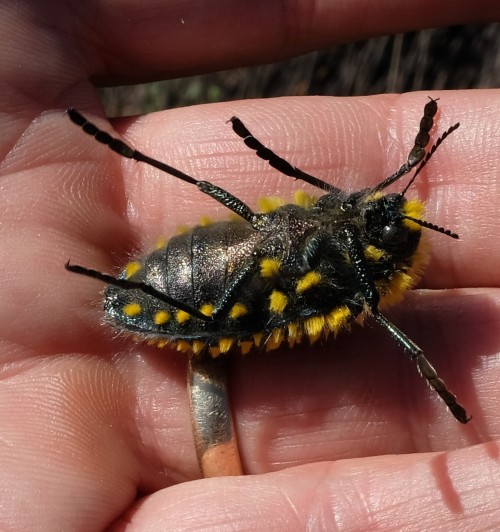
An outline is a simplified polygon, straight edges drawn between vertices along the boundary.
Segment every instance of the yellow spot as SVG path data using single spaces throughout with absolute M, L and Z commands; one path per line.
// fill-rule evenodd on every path
M 317 197 L 308 194 L 302 190 L 297 190 L 294 195 L 294 200 L 295 204 L 300 206 L 306 209 L 312 208 L 316 203 L 318 199 Z
M 380 192 L 377 192 L 373 194 L 368 195 L 365 201 L 367 203 L 371 202 L 375 202 L 380 199 L 384 196 L 384 194 Z
M 258 199 L 258 205 L 262 213 L 269 213 L 274 211 L 285 204 L 285 202 L 282 198 L 276 197 L 263 197 Z
M 292 322 L 288 324 L 288 338 L 291 339 L 295 340 L 297 338 L 298 332 L 298 328 L 297 323 Z
M 182 226 L 177 227 L 176 232 L 177 235 L 181 235 L 184 234 L 189 231 L 189 226 L 184 225 L 180 225 Z
M 409 216 L 413 218 L 421 220 L 424 214 L 424 206 L 422 202 L 416 199 L 414 200 L 410 200 L 405 203 L 403 207 L 403 211 L 404 215 Z M 421 231 L 421 226 L 410 220 L 403 219 L 403 223 L 407 229 L 414 232 Z
M 240 341 L 239 344 L 241 351 L 242 354 L 244 355 L 248 354 L 253 346 L 253 342 L 249 341 Z
M 138 303 L 130 303 L 123 306 L 123 312 L 126 316 L 131 317 L 135 316 L 141 313 L 142 309 L 141 305 Z
M 255 345 L 258 347 L 261 343 L 263 338 L 263 333 L 255 333 L 253 336 Z
M 209 354 L 210 354 L 212 358 L 217 358 L 220 354 L 220 349 L 217 347 L 210 347 L 209 350 Z
M 302 339 L 302 330 L 299 325 L 299 324 L 292 322 L 288 324 L 288 339 L 287 337 L 289 347 L 292 348 L 296 343 L 300 343 Z
M 275 328 L 272 332 L 266 343 L 266 352 L 279 348 L 282 343 L 284 339 L 283 329 Z
M 247 308 L 244 304 L 240 303 L 236 303 L 231 309 L 229 313 L 229 317 L 233 319 L 236 319 L 243 316 L 248 313 L 248 309 Z
M 318 272 L 310 271 L 303 276 L 297 283 L 296 288 L 296 293 L 302 293 L 319 284 L 321 280 L 321 276 Z
M 332 310 L 330 313 L 325 316 L 327 326 L 330 330 L 334 332 L 338 332 L 347 322 L 351 316 L 351 312 L 347 306 L 343 306 Z
M 154 318 L 154 323 L 157 325 L 162 325 L 168 322 L 170 318 L 170 314 L 169 312 L 164 310 L 160 310 L 155 313 Z
M 267 258 L 260 261 L 260 273 L 261 277 L 266 278 L 270 278 L 278 276 L 281 265 L 280 261 L 276 259 Z
M 425 209 L 424 205 L 420 200 L 414 199 L 415 200 L 410 200 L 406 202 L 403 206 L 403 210 L 404 214 L 410 216 L 414 218 L 420 219 L 424 214 Z
M 176 314 L 176 321 L 179 323 L 183 323 L 187 321 L 191 318 L 191 315 L 188 313 L 182 310 L 178 310 Z
M 409 273 L 397 272 L 393 277 L 389 283 L 384 285 L 379 291 L 382 295 L 380 303 L 380 308 L 385 308 L 399 302 L 403 299 L 405 291 L 409 290 L 415 285 L 416 281 Z
M 379 288 L 379 292 L 382 295 L 379 307 L 384 308 L 399 302 L 403 299 L 406 291 L 416 286 L 429 260 L 429 243 L 425 238 L 425 231 L 420 241 L 419 246 L 412 258 L 412 263 L 410 268 L 404 265 L 392 277 L 389 281 L 384 284 L 382 288 Z
M 202 216 L 200 219 L 199 225 L 205 227 L 210 225 L 214 222 L 213 221 L 210 217 L 206 216 Z
M 408 290 L 412 288 L 414 284 L 414 280 L 409 274 L 402 272 L 395 275 L 391 285 L 394 284 L 395 288 L 400 291 L 404 291 Z
M 179 340 L 176 344 L 177 351 L 183 352 L 187 352 L 191 351 L 191 344 L 188 342 L 183 340 Z
M 304 329 L 306 333 L 309 337 L 318 337 L 324 329 L 325 325 L 325 317 L 321 315 L 317 315 L 319 316 L 314 316 L 305 320 L 304 325 Z
M 139 262 L 135 261 L 131 262 L 129 262 L 125 267 L 125 279 L 129 279 L 135 275 L 141 270 L 142 266 Z
M 233 345 L 234 342 L 234 338 L 220 338 L 218 346 L 221 353 L 225 353 L 229 351 Z
M 205 304 L 200 308 L 200 312 L 206 316 L 209 317 L 213 316 L 212 315 L 214 310 L 214 306 L 211 304 Z
M 199 340 L 195 340 L 194 342 L 193 340 L 192 349 L 194 354 L 197 355 L 204 349 L 206 344 L 203 341 Z
M 369 245 L 365 247 L 364 252 L 365 257 L 369 260 L 373 262 L 377 262 L 378 261 L 384 256 L 385 252 L 382 250 L 371 245 Z
M 285 309 L 288 303 L 288 299 L 286 295 L 278 290 L 273 290 L 270 296 L 269 310 L 272 312 L 282 313 Z
M 157 250 L 162 249 L 166 247 L 168 243 L 168 240 L 163 237 L 159 237 L 156 241 L 154 247 Z
M 147 343 L 148 346 L 152 346 L 154 345 L 159 348 L 162 348 L 166 346 L 169 342 L 167 339 L 162 339 L 154 338 L 148 340 Z

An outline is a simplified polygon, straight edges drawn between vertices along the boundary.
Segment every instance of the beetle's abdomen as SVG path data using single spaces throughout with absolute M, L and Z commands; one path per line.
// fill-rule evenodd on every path
M 252 252 L 263 236 L 245 222 L 220 222 L 197 227 L 175 237 L 142 259 L 129 263 L 121 276 L 134 281 L 142 281 L 172 298 L 200 311 L 207 316 L 211 315 L 235 277 L 252 257 Z M 237 292 L 224 317 L 213 321 L 204 321 L 146 294 L 140 290 L 125 290 L 112 286 L 107 287 L 104 304 L 107 318 L 120 328 L 147 338 L 162 346 L 173 341 L 179 350 L 191 350 L 199 352 L 207 347 L 215 347 L 225 353 L 237 342 L 247 349 L 247 342 L 255 343 L 255 333 L 263 328 L 267 313 L 263 312 L 267 280 L 258 275 L 253 275 Z
M 238 346 L 245 353 L 253 346 L 263 344 L 268 350 L 276 348 L 284 341 L 293 346 L 305 336 L 312 342 L 331 333 L 337 333 L 356 317 L 363 315 L 366 309 L 353 266 L 336 228 L 323 239 L 320 214 L 317 225 L 307 209 L 287 204 L 260 218 L 259 231 L 246 222 L 220 222 L 194 228 L 173 238 L 142 259 L 128 263 L 121 278 L 142 283 L 183 305 L 169 304 L 141 289 L 125 289 L 110 285 L 105 294 L 105 314 L 115 325 L 161 346 L 174 342 L 178 350 L 198 353 L 207 350 L 215 356 Z M 412 250 L 408 257 L 398 258 L 370 245 L 363 247 L 367 270 L 376 284 L 384 304 L 394 303 L 413 284 L 416 272 L 414 260 L 419 254 Z M 311 237 L 322 243 L 321 251 L 310 262 Z M 213 319 L 205 320 L 193 314 L 193 310 Z M 187 306 L 192 311 L 182 310 L 182 305 Z

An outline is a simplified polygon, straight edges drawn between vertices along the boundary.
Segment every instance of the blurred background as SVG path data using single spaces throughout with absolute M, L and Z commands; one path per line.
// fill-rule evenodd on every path
M 383 37 L 330 48 L 276 63 L 178 79 L 125 87 L 101 88 L 101 97 L 108 116 L 133 115 L 189 105 L 243 99 L 298 95 L 323 95 L 348 96 L 423 90 L 482 88 L 498 88 L 500 84 L 500 24 L 455 26 Z

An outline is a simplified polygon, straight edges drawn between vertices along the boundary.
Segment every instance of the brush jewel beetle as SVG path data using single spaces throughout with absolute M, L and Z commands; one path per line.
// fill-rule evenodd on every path
M 239 350 L 244 353 L 257 346 L 272 351 L 284 342 L 292 346 L 306 337 L 311 343 L 348 328 L 352 320 L 374 319 L 415 362 L 420 373 L 443 400 L 459 422 L 466 423 L 470 418 L 416 344 L 383 315 L 379 308 L 397 301 L 418 282 L 427 257 L 420 244 L 422 230 L 432 230 L 454 238 L 459 236 L 423 219 L 423 204 L 417 200 L 406 200 L 406 192 L 445 138 L 460 126 L 457 122 L 444 133 L 427 153 L 429 134 L 438 106 L 434 98 L 425 105 L 418 133 L 407 160 L 396 172 L 373 187 L 354 192 L 345 192 L 293 166 L 258 141 L 237 117 L 231 119 L 232 128 L 248 147 L 281 173 L 317 187 L 323 193 L 317 199 L 299 192 L 294 203 L 267 202 L 264 212 L 257 212 L 227 191 L 206 181 L 197 180 L 177 169 L 143 154 L 98 128 L 73 109 L 68 110 L 69 118 L 87 133 L 122 156 L 148 164 L 194 186 L 238 215 L 239 221 L 224 221 L 197 226 L 172 238 L 145 256 L 129 263 L 118 277 L 70 263 L 65 266 L 70 271 L 97 279 L 107 284 L 104 300 L 105 318 L 119 329 L 163 346 L 169 344 L 194 356 L 217 356 Z M 413 176 L 401 193 L 384 193 L 385 189 L 415 168 Z

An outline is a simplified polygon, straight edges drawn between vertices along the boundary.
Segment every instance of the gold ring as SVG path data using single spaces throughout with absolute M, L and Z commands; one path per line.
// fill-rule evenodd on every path
M 191 418 L 197 457 L 204 478 L 212 477 L 242 475 L 243 471 L 231 412 L 228 389 L 228 362 L 226 357 L 213 358 L 207 354 L 190 357 L 188 372 L 188 384 Z

